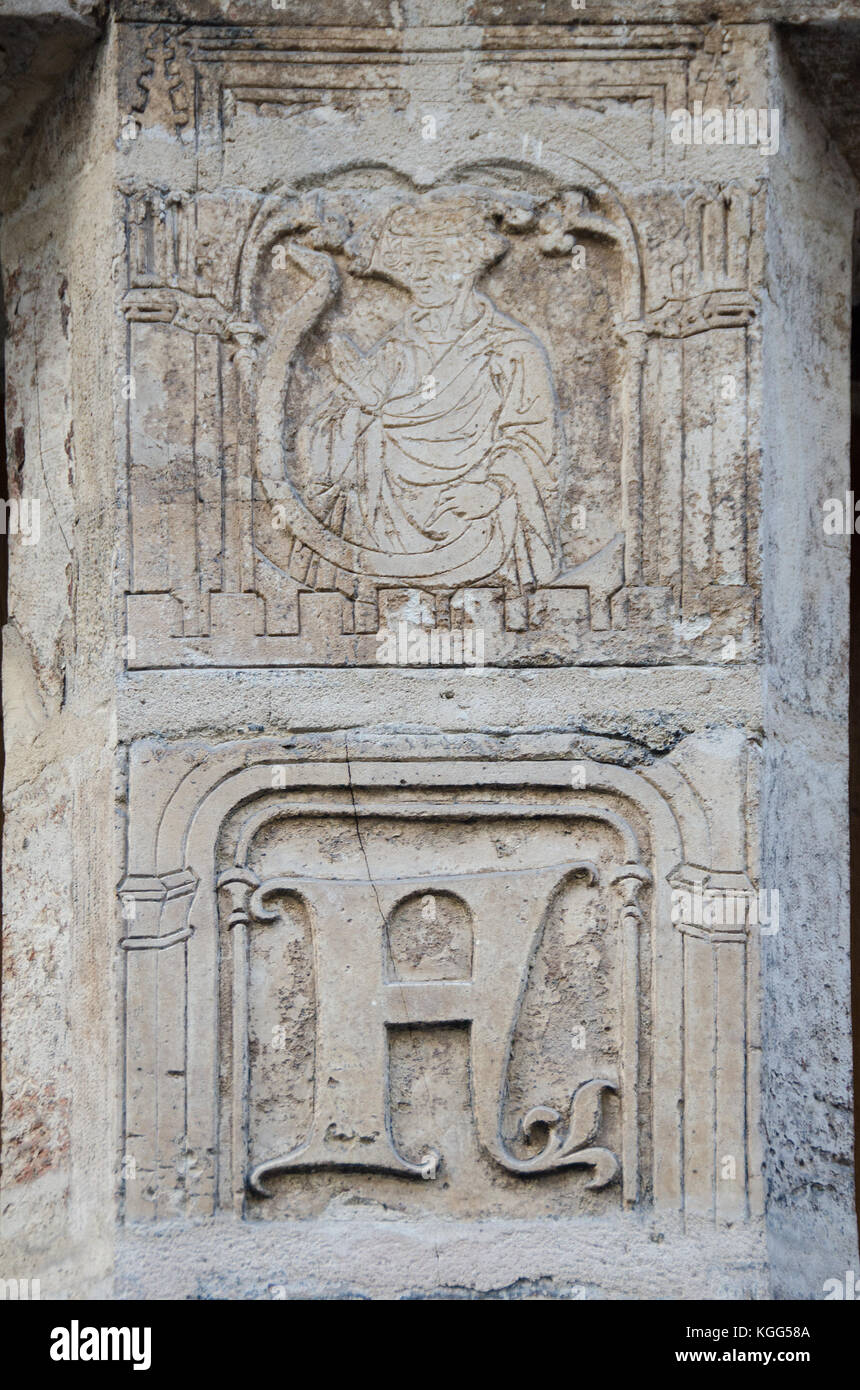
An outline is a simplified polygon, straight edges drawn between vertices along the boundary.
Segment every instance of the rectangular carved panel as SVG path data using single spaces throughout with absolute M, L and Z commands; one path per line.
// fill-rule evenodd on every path
M 721 778 L 726 796 L 739 794 L 742 750 L 692 742 L 679 761 L 634 770 L 629 746 L 601 741 L 601 761 L 458 761 L 412 739 L 412 761 L 392 756 L 377 742 L 378 760 L 344 761 L 333 746 L 285 763 L 283 747 L 260 740 L 206 750 L 135 747 L 131 767 L 129 871 L 122 885 L 128 977 L 128 1145 L 138 1176 L 127 1188 L 128 1213 L 138 1218 L 226 1208 L 254 1218 L 321 1213 L 333 1199 L 366 1200 L 409 1212 L 528 1215 L 654 1206 L 737 1220 L 749 1211 L 746 990 L 756 962 L 745 912 L 725 923 L 675 911 L 675 894 L 709 887 L 748 893 L 743 844 L 711 821 L 701 789 Z M 715 1164 L 728 1154 L 733 1162 L 732 1182 L 717 1182 Z
M 432 31 L 380 35 L 369 48 L 358 31 L 268 27 L 256 35 L 164 25 L 125 32 L 140 50 L 141 82 L 127 97 L 135 130 L 124 197 L 128 239 L 129 474 L 133 556 L 127 611 L 129 667 L 373 665 L 393 660 L 400 624 L 457 649 L 452 664 L 479 638 L 482 662 L 504 666 L 744 660 L 757 654 L 755 487 L 749 451 L 762 181 L 746 150 L 707 181 L 688 176 L 683 151 L 668 140 L 667 113 L 682 100 L 731 94 L 749 74 L 733 68 L 729 40 L 719 64 L 701 31 L 565 34 L 562 52 L 517 29 L 488 30 L 466 86 L 458 55 L 434 52 Z M 171 128 L 178 150 L 197 157 L 169 191 L 147 177 L 149 142 Z

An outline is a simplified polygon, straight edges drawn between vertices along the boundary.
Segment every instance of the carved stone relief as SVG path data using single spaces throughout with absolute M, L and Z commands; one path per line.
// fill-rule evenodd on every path
M 762 180 L 756 166 L 711 179 L 666 178 L 665 116 L 693 84 L 733 77 L 702 29 L 631 32 L 622 53 L 608 30 L 590 48 L 573 32 L 552 56 L 522 33 L 493 29 L 467 72 L 443 54 L 438 71 L 469 96 L 439 99 L 441 138 L 418 159 L 414 127 L 434 64 L 404 64 L 385 35 L 341 63 L 348 36 L 274 28 L 252 39 L 213 27 L 146 34 L 135 111 L 174 133 L 186 176 L 167 188 L 147 174 L 146 145 L 122 189 L 129 273 L 122 300 L 131 391 L 127 419 L 131 574 L 127 599 L 128 668 L 377 667 L 380 633 L 404 623 L 428 633 L 480 633 L 490 667 L 678 665 L 749 658 L 757 652 L 757 577 L 748 392 L 740 389 L 756 359 Z M 340 1200 L 450 1216 L 524 1216 L 657 1210 L 734 1223 L 759 1210 L 753 1111 L 756 943 L 745 919 L 720 932 L 672 914 L 673 884 L 712 881 L 752 886 L 744 824 L 746 750 L 734 735 L 692 737 L 663 762 L 619 737 L 586 754 L 581 784 L 538 736 L 524 755 L 422 735 L 405 751 L 375 733 L 358 762 L 336 740 L 314 739 L 296 756 L 271 742 L 131 746 L 124 952 L 127 981 L 127 1140 L 144 1180 L 125 1189 L 126 1215 L 135 1220 L 230 1210 L 252 1220 L 318 1215 Z M 716 1182 L 717 1156 L 729 1151 L 740 1164 L 736 1182 Z M 195 73 L 194 130 L 183 119 L 187 69 Z M 532 133 L 544 110 L 552 110 L 551 138 Z
M 15 1241 L 1 1274 L 40 1277 L 46 1298 L 812 1298 L 857 1263 L 852 1208 L 846 712 L 848 538 L 821 527 L 818 504 L 848 489 L 849 272 L 857 197 L 849 170 L 848 13 L 860 0 L 806 4 L 658 0 L 657 6 L 538 0 L 11 0 L 20 17 L 0 24 L 19 147 L 0 192 L 9 598 L 4 655 L 3 1232 Z M 68 8 L 92 18 L 92 46 L 37 113 L 25 87 L 41 87 Z M 834 99 L 821 74 L 835 53 Z
M 440 630 L 481 628 L 487 665 L 713 660 L 731 640 L 738 658 L 756 650 L 756 593 L 743 382 L 753 345 L 759 183 L 755 178 L 622 195 L 595 157 L 594 133 L 582 136 L 586 162 L 532 142 L 507 155 L 474 159 L 469 140 L 455 140 L 438 175 L 362 157 L 370 131 L 355 130 L 356 158 L 344 162 L 340 128 L 316 174 L 279 174 L 268 194 L 176 192 L 127 184 L 130 273 L 124 304 L 135 399 L 129 400 L 129 461 L 134 567 L 128 603 L 129 666 L 376 664 L 379 632 L 405 611 L 414 626 Z M 142 57 L 169 43 L 241 101 L 249 101 L 240 43 L 219 49 L 217 30 L 195 37 L 163 31 Z M 253 129 L 263 139 L 280 118 L 275 75 L 291 100 L 294 91 L 276 53 L 289 36 L 270 31 L 272 81 L 254 92 Z M 650 37 L 640 64 L 664 63 L 666 79 L 697 50 L 692 42 L 657 60 Z M 505 35 L 513 91 L 532 92 L 515 36 Z M 227 150 L 229 125 L 212 130 L 198 109 L 200 148 Z M 172 415 L 172 393 L 195 398 L 194 417 Z M 497 134 L 500 110 L 479 101 L 489 135 Z M 589 59 L 591 74 L 612 72 L 611 44 L 602 62 Z M 685 524 L 667 523 L 680 495 Z
M 140 745 L 131 767 L 131 817 L 145 807 L 153 838 L 135 836 L 120 894 L 125 904 L 129 1011 L 129 1146 L 144 1180 L 128 1187 L 129 1214 L 137 1218 L 226 1208 L 257 1217 L 318 1212 L 339 1193 L 356 1191 L 397 1208 L 471 1214 L 600 1211 L 645 1204 L 733 1219 L 754 1201 L 744 1177 L 714 1199 L 714 1134 L 734 1154 L 747 1151 L 745 1000 L 754 959 L 746 920 L 714 933 L 673 918 L 669 892 L 678 875 L 728 873 L 748 886 L 741 845 L 716 847 L 701 798 L 673 765 L 636 771 L 587 761 L 587 790 L 571 790 L 570 763 L 549 760 L 466 763 L 424 749 L 428 762 L 395 758 L 380 744 L 381 761 L 345 763 L 334 747 L 284 763 L 282 747 L 260 742 L 180 753 Z M 692 1081 L 703 1070 L 740 1083 L 710 1092 Z

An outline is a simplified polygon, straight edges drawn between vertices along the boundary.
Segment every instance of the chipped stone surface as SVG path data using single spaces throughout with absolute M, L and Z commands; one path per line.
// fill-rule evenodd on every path
M 775 166 L 770 194 L 781 213 L 771 224 L 768 293 L 765 300 L 765 378 L 783 385 L 766 398 L 763 530 L 767 645 L 762 828 L 763 875 L 780 884 L 797 928 L 765 942 L 763 1083 L 765 1122 L 769 1152 L 767 1167 L 773 1213 L 769 1234 L 786 1297 L 799 1297 L 808 1277 L 809 1250 L 853 1239 L 850 1072 L 835 1060 L 850 1052 L 851 1019 L 836 993 L 815 987 L 822 969 L 848 972 L 848 848 L 845 837 L 847 698 L 844 676 L 848 639 L 849 541 L 843 536 L 824 538 L 796 525 L 798 504 L 817 510 L 818 497 L 844 494 L 850 403 L 847 392 L 836 404 L 809 369 L 816 356 L 826 374 L 826 354 L 847 355 L 851 318 L 849 226 L 858 199 L 839 163 L 827 164 L 826 138 L 809 107 L 809 99 L 782 51 L 778 60 L 779 101 L 798 127 L 790 163 Z M 836 280 L 823 269 L 830 255 L 811 257 L 803 294 L 798 293 L 796 267 L 812 235 L 846 270 Z M 834 822 L 822 811 L 832 806 Z
M 570 5 L 570 0 L 404 0 L 394 8 L 385 0 L 347 0 L 338 7 L 338 21 L 351 26 L 400 30 L 434 20 L 439 26 L 505 24 L 531 25 L 612 24 L 706 24 L 716 19 L 734 23 L 785 22 L 800 24 L 860 17 L 857 0 L 622 0 L 590 0 L 582 7 Z M 273 2 L 261 7 L 256 0 L 115 0 L 114 11 L 122 19 L 139 21 L 192 19 L 206 23 L 247 23 L 276 25 L 285 22 L 285 6 Z M 318 12 L 311 0 L 290 0 L 289 18 L 305 25 L 318 21 Z M 11 0 L 26 5 L 31 0 Z
M 834 290 L 831 267 L 849 258 L 856 185 L 793 76 L 767 6 L 714 23 L 693 3 L 567 24 L 546 6 L 347 6 L 332 26 L 314 8 L 122 3 L 57 110 L 46 113 L 7 192 L 3 226 L 9 455 L 16 498 L 41 498 L 39 542 L 14 538 L 3 686 L 8 731 L 4 1031 L 7 1261 L 38 1267 L 47 1293 L 125 1297 L 814 1298 L 857 1257 L 852 1224 L 845 808 L 845 632 L 816 607 L 840 594 L 848 551 L 821 533 L 820 502 L 847 486 L 847 418 L 838 380 L 847 355 L 848 282 Z M 670 113 L 689 105 L 779 110 L 781 146 L 675 144 Z M 821 184 L 827 185 L 826 258 L 801 282 L 793 270 L 821 226 Z
M 104 6 L 98 0 L 4 0 L 0 9 L 0 167 L 6 172 L 20 156 L 22 142 L 30 125 L 45 106 L 58 96 L 67 75 L 98 39 Z
M 148 1238 L 133 1230 L 123 1235 L 117 1253 L 117 1290 L 122 1297 L 283 1299 L 376 1297 L 390 1299 L 614 1299 L 767 1298 L 767 1284 L 761 1268 L 761 1251 L 756 1233 L 710 1234 L 707 1261 L 697 1232 L 684 1237 L 667 1222 L 639 1223 L 630 1219 L 464 1222 L 431 1218 L 419 1222 L 349 1202 L 348 1198 L 315 1224 L 315 1240 L 309 1242 L 307 1222 L 273 1222 L 251 1227 L 213 1218 L 176 1233 L 166 1228 Z

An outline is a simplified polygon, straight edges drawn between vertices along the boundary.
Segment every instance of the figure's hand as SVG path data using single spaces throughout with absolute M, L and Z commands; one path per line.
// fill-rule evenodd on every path
M 510 496 L 516 493 L 518 485 L 522 480 L 524 472 L 528 476 L 527 467 L 521 455 L 511 448 L 501 448 L 492 457 L 487 466 L 487 470 L 491 479 L 499 488 L 503 496 Z
M 350 379 L 354 377 L 360 369 L 363 360 L 359 351 L 349 339 L 343 336 L 332 335 L 326 346 L 326 355 L 332 370 L 337 379 L 345 384 L 350 384 Z
M 368 381 L 368 361 L 348 338 L 334 335 L 327 344 L 326 353 L 332 372 L 340 384 L 365 407 L 373 409 L 379 404 L 378 394 Z
M 430 519 L 428 524 L 432 526 L 445 515 L 450 514 L 459 519 L 477 520 L 490 515 L 498 506 L 501 500 L 501 491 L 493 482 L 463 482 L 444 491 L 441 496 L 437 507 Z

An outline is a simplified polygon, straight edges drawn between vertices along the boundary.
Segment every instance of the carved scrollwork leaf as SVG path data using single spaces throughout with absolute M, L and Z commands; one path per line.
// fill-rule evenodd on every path
M 598 1136 L 602 1120 L 602 1102 L 605 1091 L 618 1092 L 615 1083 L 604 1079 L 595 1079 L 581 1084 L 571 1097 L 566 1135 L 559 1132 L 565 1118 L 553 1107 L 542 1105 L 529 1109 L 522 1122 L 522 1135 L 530 1143 L 535 1130 L 545 1126 L 547 1138 L 543 1149 L 531 1159 L 515 1160 L 506 1155 L 505 1166 L 519 1172 L 534 1172 L 569 1166 L 594 1166 L 595 1177 L 586 1185 L 591 1188 L 604 1187 L 614 1178 L 619 1169 L 618 1159 L 609 1149 L 602 1147 L 589 1147 Z
M 617 1091 L 614 1083 L 603 1080 L 593 1080 L 582 1084 L 571 1098 L 569 1135 L 561 1147 L 561 1154 L 566 1155 L 593 1143 L 599 1132 L 602 1116 L 602 1098 L 605 1090 Z

